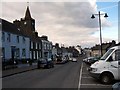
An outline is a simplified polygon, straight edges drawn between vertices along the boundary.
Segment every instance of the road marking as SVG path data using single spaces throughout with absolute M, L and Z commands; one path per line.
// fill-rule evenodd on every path
M 110 86 L 112 85 L 108 85 L 98 84 L 82 84 L 80 85 L 84 85 L 88 86 L 86 85 L 92 86 L 96 85 L 97 86 Z
M 91 77 L 81 77 L 84 78 L 93 78 Z
M 83 64 L 82 62 L 81 66 L 79 79 L 78 90 L 80 90 L 81 82 L 82 74 Z
M 81 73 L 83 74 L 87 74 L 88 76 L 88 73 Z

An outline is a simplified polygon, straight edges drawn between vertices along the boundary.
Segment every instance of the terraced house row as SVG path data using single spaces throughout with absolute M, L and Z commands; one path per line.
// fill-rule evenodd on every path
M 1 44 L 0 47 L 2 52 L 0 56 L 2 57 L 3 62 L 10 61 L 10 60 L 14 62 L 12 63 L 17 63 L 17 61 L 32 61 L 30 60 L 34 61 L 39 60 L 43 58 L 46 59 L 51 58 L 52 52 L 52 42 L 49 41 L 47 36 L 38 36 L 38 33 L 35 28 L 35 19 L 32 18 L 30 12 L 29 7 L 28 5 L 25 13 L 25 17 L 20 19 L 21 20 L 16 20 L 12 23 L 6 20 L 0 18 L 0 30 L 1 28 L 0 33 L 3 35 L 0 35 L 1 37 L 2 46 Z

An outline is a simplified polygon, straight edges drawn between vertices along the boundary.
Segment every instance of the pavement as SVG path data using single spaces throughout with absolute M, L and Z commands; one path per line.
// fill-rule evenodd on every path
M 37 69 L 37 63 L 33 63 L 32 65 L 26 64 L 19 64 L 18 63 L 17 68 L 15 68 L 4 70 L 2 72 L 2 77 L 12 76 L 10 75 L 12 75 L 21 73 L 32 70 Z

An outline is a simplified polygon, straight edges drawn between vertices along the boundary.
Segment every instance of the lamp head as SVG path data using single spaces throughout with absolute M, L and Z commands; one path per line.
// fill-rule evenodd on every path
M 93 20 L 95 17 L 93 13 L 91 17 Z
M 108 16 L 106 12 L 104 17 L 107 18 Z

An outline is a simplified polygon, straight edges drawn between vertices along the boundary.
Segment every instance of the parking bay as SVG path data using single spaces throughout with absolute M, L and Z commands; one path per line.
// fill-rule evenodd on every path
M 87 89 L 91 88 L 94 89 L 92 88 L 99 89 L 106 89 L 104 90 L 108 89 L 106 90 L 112 90 L 112 84 L 110 85 L 105 85 L 100 83 L 100 81 L 90 76 L 88 70 L 87 72 L 87 68 L 90 66 L 88 65 L 87 64 L 83 62 L 81 68 L 82 69 L 80 74 L 81 78 L 80 76 L 80 83 L 79 81 L 80 87 L 81 88 L 87 88 Z

